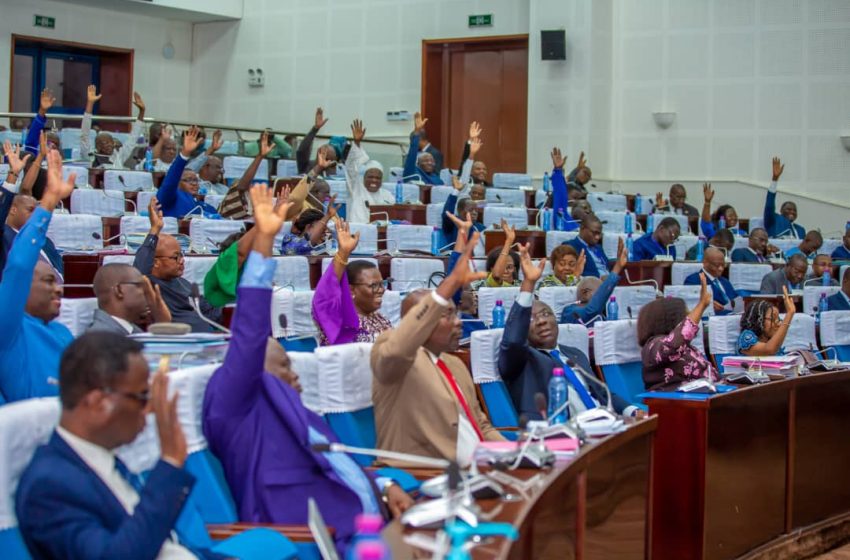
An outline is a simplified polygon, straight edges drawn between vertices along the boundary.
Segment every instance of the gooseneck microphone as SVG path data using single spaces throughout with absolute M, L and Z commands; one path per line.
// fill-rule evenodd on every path
M 200 290 L 197 283 L 191 283 L 191 294 L 189 298 L 190 305 L 199 317 L 205 322 L 220 331 L 228 335 L 232 335 L 231 331 L 222 325 L 208 318 L 201 312 L 199 300 L 200 300 Z

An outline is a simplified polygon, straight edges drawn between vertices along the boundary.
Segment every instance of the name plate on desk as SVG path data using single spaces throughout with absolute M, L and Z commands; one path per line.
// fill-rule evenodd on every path
M 675 259 L 670 255 L 656 255 L 653 260 L 659 262 L 671 262 Z

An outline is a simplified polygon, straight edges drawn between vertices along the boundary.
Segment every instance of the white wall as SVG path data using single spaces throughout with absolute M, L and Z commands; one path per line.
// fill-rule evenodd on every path
M 191 102 L 189 84 L 192 24 L 60 2 L 44 0 L 0 0 L 0 76 L 10 77 L 11 35 L 16 34 L 99 45 L 134 49 L 134 85 L 145 98 L 149 115 L 168 118 L 181 119 L 188 116 Z M 34 14 L 55 17 L 56 26 L 53 30 L 33 27 Z M 174 45 L 176 53 L 172 61 L 162 58 L 162 46 L 169 41 Z M 9 87 L 0 87 L 0 106 L 5 112 L 9 107 Z

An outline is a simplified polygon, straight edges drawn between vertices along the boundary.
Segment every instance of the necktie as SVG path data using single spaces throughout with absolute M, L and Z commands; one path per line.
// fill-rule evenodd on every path
M 714 289 L 714 296 L 720 304 L 725 305 L 728 301 L 722 286 L 719 282 L 719 280 L 715 278 L 712 282 L 712 285 Z
M 140 495 L 141 495 L 144 485 L 144 481 L 141 475 L 132 472 L 127 467 L 117 456 L 115 459 L 115 468 L 124 480 Z
M 582 384 L 573 370 L 561 360 L 560 353 L 558 350 L 552 350 L 550 354 L 564 371 L 565 375 L 587 410 L 598 407 L 596 403 L 588 392 L 584 385 Z
M 444 362 L 438 358 L 436 364 L 441 371 L 448 382 L 469 421 L 473 427 L 480 441 L 484 441 L 483 435 L 475 419 L 472 414 L 468 404 L 464 396 L 460 390 L 452 374 Z

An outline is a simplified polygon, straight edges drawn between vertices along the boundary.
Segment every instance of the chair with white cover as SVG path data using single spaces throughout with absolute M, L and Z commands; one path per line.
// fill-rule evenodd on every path
M 734 235 L 733 240 L 733 247 L 729 254 L 729 258 L 731 258 L 731 252 L 737 249 L 742 248 L 747 248 L 749 245 L 749 238 L 739 235 Z
M 820 314 L 820 336 L 821 344 L 825 349 L 834 348 L 838 360 L 845 362 L 850 362 L 850 311 L 827 311 Z
M 277 161 L 276 174 L 277 177 L 294 177 L 299 175 L 297 167 L 297 163 L 295 160 L 287 159 L 281 159 Z
M 602 223 L 604 232 L 606 234 L 614 233 L 619 234 L 625 232 L 625 221 L 626 211 L 609 211 L 604 211 L 594 212 Z M 633 237 L 637 231 L 638 226 L 634 225 L 636 222 L 633 221 L 633 225 L 634 230 Z M 631 216 L 634 220 L 634 215 Z
M 740 293 L 744 295 L 756 294 L 760 292 L 761 283 L 764 276 L 770 273 L 773 269 L 772 265 L 768 264 L 746 263 L 733 263 L 729 265 L 729 279 L 733 287 Z
M 149 218 L 147 216 L 131 215 L 125 215 L 120 218 L 119 233 L 124 235 L 128 246 L 134 252 L 141 246 L 150 228 Z M 174 236 L 179 234 L 179 228 L 177 219 L 173 217 L 166 217 L 163 219 L 164 225 L 162 233 Z
M 693 309 L 699 302 L 701 289 L 701 285 L 668 285 L 664 287 L 664 297 L 674 297 L 683 299 L 689 309 Z M 710 305 L 704 310 L 703 317 L 714 315 L 714 307 Z
M 626 243 L 627 235 L 622 233 L 618 234 L 610 234 L 606 233 L 603 237 L 602 242 L 602 246 L 606 256 L 610 259 L 616 259 L 620 239 L 622 239 L 624 244 Z M 635 241 L 639 236 L 633 234 L 632 237 Z
M 503 287 L 499 288 L 481 287 L 478 291 L 478 315 L 481 321 L 489 327 L 492 322 L 492 311 L 496 304 L 496 300 L 501 300 L 507 317 L 514 302 L 519 294 L 520 287 Z
M 61 303 L 59 316 L 56 320 L 67 327 L 76 338 L 84 333 L 91 323 L 94 312 L 98 307 L 97 299 L 93 297 L 91 298 L 62 298 Z
M 499 347 L 504 329 L 477 330 L 471 333 L 470 348 L 470 364 L 474 383 L 478 386 L 485 403 L 490 421 L 495 428 L 518 427 L 518 417 L 510 396 L 498 370 Z
M 531 187 L 533 183 L 531 175 L 518 173 L 493 173 L 493 186 L 497 188 L 518 189 L 521 187 Z
M 655 222 L 656 227 L 662 220 L 671 217 L 676 219 L 679 224 L 680 228 L 680 234 L 684 235 L 690 233 L 690 227 L 689 220 L 688 216 L 684 215 L 670 213 L 666 212 L 660 213 L 655 213 Z
M 440 186 L 436 185 L 431 187 L 430 196 L 431 203 L 438 203 L 444 205 L 446 200 L 450 195 L 456 193 L 455 189 L 451 186 Z
M 282 287 L 290 287 L 294 290 L 299 291 L 309 291 L 311 288 L 310 277 L 309 262 L 306 256 L 283 256 L 274 258 L 276 265 L 274 279 L 274 285 Z
M 375 255 L 378 251 L 378 232 L 377 225 L 373 224 L 365 224 L 349 223 L 350 232 L 353 235 L 360 231 L 360 239 L 353 255 Z M 331 221 L 328 226 L 330 232 L 335 235 L 335 224 Z M 429 253 L 430 251 L 430 236 L 429 238 Z
M 490 187 L 485 190 L 485 199 L 488 205 L 495 203 L 500 203 L 508 206 L 525 207 L 525 192 L 527 191 L 522 190 L 499 188 Z
M 204 196 L 204 202 L 210 206 L 214 208 L 218 209 L 221 203 L 225 197 L 225 195 L 219 194 L 208 194 Z
M 190 222 L 190 237 L 193 251 L 203 253 L 209 253 L 217 249 L 219 244 L 223 241 L 230 235 L 244 230 L 245 226 L 243 221 L 199 218 L 193 218 Z
M 802 309 L 798 309 L 799 312 L 810 314 L 814 314 L 818 312 L 821 294 L 825 294 L 827 298 L 840 291 L 840 286 L 824 286 L 820 285 L 821 281 L 818 278 L 816 281 L 804 286 L 803 292 Z
M 652 285 L 645 284 L 643 285 L 619 286 L 615 287 L 612 295 L 616 298 L 619 308 L 619 315 L 622 317 L 630 317 L 636 319 L 642 307 L 648 303 L 655 300 L 657 296 L 656 288 Z
M 614 193 L 589 193 L 587 197 L 588 202 L 595 213 L 602 211 L 624 212 L 627 208 L 627 200 L 626 195 Z
M 843 245 L 843 238 L 825 238 L 823 239 L 823 243 L 821 247 L 818 251 L 818 254 L 823 254 L 830 255 L 839 247 Z
M 417 184 L 404 183 L 402 186 L 402 203 L 419 203 L 420 199 L 420 188 Z M 381 188 L 395 196 L 396 182 L 383 182 Z
M 418 258 L 401 258 L 397 257 L 390 260 L 390 272 L 393 290 L 402 293 L 420 289 L 426 289 L 436 287 L 441 283 L 445 269 L 444 261 L 440 259 Z
M 604 379 L 610 390 L 633 404 L 638 404 L 642 401 L 637 395 L 644 392 L 645 387 L 642 375 L 642 366 L 641 349 L 637 343 L 636 320 L 626 319 L 612 321 L 597 321 L 594 325 L 594 351 L 595 363 L 601 370 Z
M 392 181 L 396 181 L 402 179 L 404 171 L 402 167 L 398 167 L 394 166 L 389 168 L 389 175 Z
M 505 220 L 510 225 L 516 228 L 524 228 L 528 226 L 528 214 L 526 208 L 503 206 L 488 206 L 484 208 L 483 216 L 481 221 L 485 224 L 501 224 L 501 220 Z
M 140 213 L 142 212 L 146 212 L 150 204 L 151 200 L 155 197 L 156 193 L 151 191 L 142 191 L 138 193 L 136 201 L 136 206 Z
M 223 160 L 223 175 L 225 180 L 241 178 L 244 173 L 253 161 L 254 157 L 234 156 L 226 156 Z M 260 181 L 268 181 L 269 177 L 269 159 L 263 159 L 259 166 L 254 179 Z
M 796 247 L 800 244 L 800 240 L 793 238 L 770 238 L 768 243 L 775 246 L 783 253 L 791 249 Z
M 783 344 L 783 347 L 786 352 L 791 352 L 799 350 L 806 350 L 817 351 L 818 347 L 816 337 L 816 322 L 814 316 L 800 312 L 794 314 Z M 783 318 L 785 314 L 780 314 Z
M 74 184 L 76 189 L 89 189 L 93 188 L 89 184 L 89 175 L 90 171 L 89 168 L 81 165 L 63 165 L 63 179 L 68 180 L 70 174 L 75 173 L 75 179 Z
M 74 189 L 71 195 L 70 208 L 71 214 L 86 214 L 110 217 L 123 216 L 125 211 L 125 201 L 123 195 L 100 189 Z
M 553 311 L 556 317 L 560 317 L 562 312 L 565 307 L 574 303 L 577 301 L 577 286 L 570 287 L 543 287 L 538 290 L 538 296 L 540 301 L 547 304 Z
M 689 249 L 696 245 L 699 239 L 696 235 L 684 234 L 679 236 L 675 243 L 676 251 L 676 260 L 681 261 L 685 260 L 686 255 Z M 683 232 L 688 231 L 683 228 Z
M 442 228 L 442 214 L 444 207 L 444 203 L 435 203 L 431 202 L 426 207 L 426 225 L 428 226 Z
M 66 214 L 54 213 L 49 224 L 47 235 L 60 250 L 90 251 L 99 249 L 103 247 L 102 238 L 103 228 L 102 221 L 100 216 L 85 214 Z
M 545 244 L 546 256 L 551 255 L 552 251 L 558 246 L 577 237 L 579 232 L 578 230 L 569 232 L 563 231 L 546 231 L 546 240 Z
M 348 202 L 349 198 L 349 193 L 346 182 L 345 180 L 327 180 L 330 190 L 330 195 L 335 197 L 336 203 L 341 203 Z
M 693 273 L 702 271 L 703 267 L 702 262 L 676 262 L 672 264 L 671 271 L 671 284 L 676 285 L 684 285 L 685 279 Z
M 449 168 L 442 168 L 439 174 L 440 178 L 442 181 L 443 185 L 452 185 L 452 175 L 456 175 L 456 171 Z
M 431 235 L 434 229 L 432 226 L 416 225 L 407 225 L 389 224 L 386 229 L 387 241 L 387 248 L 390 252 L 403 251 L 419 251 L 431 254 Z
M 217 259 L 211 256 L 187 256 L 184 260 L 184 269 L 183 278 L 191 283 L 197 283 L 201 292 L 203 292 L 204 278 L 209 271 L 214 265 Z
M 81 129 L 78 127 L 62 127 L 58 132 L 61 144 L 64 149 L 79 149 L 81 142 Z M 94 141 L 98 132 L 93 130 L 89 130 L 90 146 L 94 147 Z M 90 159 L 87 154 L 83 154 L 83 159 Z
M 763 216 L 757 216 L 749 218 L 749 231 L 753 231 L 753 229 L 758 228 L 764 228 L 764 220 Z
M 548 198 L 550 193 L 540 189 L 535 192 L 535 207 L 540 208 L 544 205 Z
M 740 333 L 740 328 L 741 314 L 732 314 L 734 315 L 716 316 L 710 317 L 708 323 L 708 329 L 709 351 L 717 366 L 719 372 L 723 373 L 723 369 L 722 362 L 725 357 L 738 354 L 737 349 L 737 343 Z
M 106 190 L 111 190 L 128 192 L 141 191 L 156 191 L 151 173 L 145 171 L 115 170 L 109 169 L 104 171 L 103 182 L 103 188 Z

